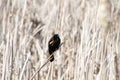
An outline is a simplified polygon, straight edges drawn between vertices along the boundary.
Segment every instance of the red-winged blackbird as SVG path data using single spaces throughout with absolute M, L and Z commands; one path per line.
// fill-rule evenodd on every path
M 58 34 L 54 34 L 50 40 L 49 41 L 48 46 L 49 50 L 48 50 L 50 55 L 54 53 L 60 46 L 60 43 L 61 41 Z M 51 62 L 54 61 L 54 55 L 52 55 L 50 60 Z

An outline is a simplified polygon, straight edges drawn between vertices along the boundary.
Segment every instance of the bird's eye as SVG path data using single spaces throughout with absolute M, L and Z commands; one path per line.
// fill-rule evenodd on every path
M 53 44 L 54 42 L 54 40 L 51 40 L 49 44 Z

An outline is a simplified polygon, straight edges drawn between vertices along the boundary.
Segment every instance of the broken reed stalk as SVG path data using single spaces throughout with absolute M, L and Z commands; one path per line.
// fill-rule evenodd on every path
M 30 80 L 32 80 L 37 73 L 48 63 L 51 58 L 51 56 L 54 54 L 51 54 L 45 63 L 34 73 Z
M 50 55 L 45 63 L 34 73 L 30 79 L 31 80 L 32 80 L 37 73 L 50 61 L 52 55 L 54 55 L 54 53 Z M 64 43 L 61 43 L 60 46 L 61 48 L 61 45 Z

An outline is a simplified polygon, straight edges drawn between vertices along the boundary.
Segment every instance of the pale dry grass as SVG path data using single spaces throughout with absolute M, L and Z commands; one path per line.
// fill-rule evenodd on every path
M 35 72 L 41 66 L 47 61 L 48 55 L 48 42 L 51 36 L 55 33 L 59 34 L 62 42 L 64 43 L 59 50 L 55 52 L 55 61 L 51 63 L 50 62 L 45 66 L 40 71 L 35 77 L 34 80 L 120 80 L 120 0 L 110 0 L 111 11 L 106 8 L 106 4 L 100 3 L 99 0 L 41 0 L 0 0 L 0 80 L 29 80 Z M 106 15 L 110 13 L 111 16 L 106 19 L 103 15 L 108 16 Z M 100 5 L 104 6 L 106 12 L 102 10 Z M 100 0 L 104 2 L 108 0 Z

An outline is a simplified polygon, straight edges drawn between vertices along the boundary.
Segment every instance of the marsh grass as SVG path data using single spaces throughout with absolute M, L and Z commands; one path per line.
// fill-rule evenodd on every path
M 103 13 L 100 9 L 100 4 L 99 0 L 91 0 L 93 1 L 87 0 L 0 0 L 0 80 L 29 80 L 33 74 L 37 71 L 37 69 L 41 66 L 47 61 L 48 57 L 48 42 L 51 36 L 55 33 L 59 34 L 62 42 L 64 43 L 59 50 L 55 52 L 55 61 L 51 63 L 50 62 L 40 70 L 34 78 L 34 80 L 120 80 L 120 4 L 120 0 L 110 0 L 111 8 L 111 12 L 105 12 L 112 14 L 108 21 L 104 20 Z M 105 24 L 110 24 L 106 29 L 103 25 Z M 103 17 L 101 22 L 97 17 Z M 100 0 L 103 1 L 108 1 L 106 0 Z M 100 16 L 98 14 L 101 12 Z M 103 32 L 107 30 L 108 28 L 107 32 Z M 102 5 L 105 6 L 105 4 Z

